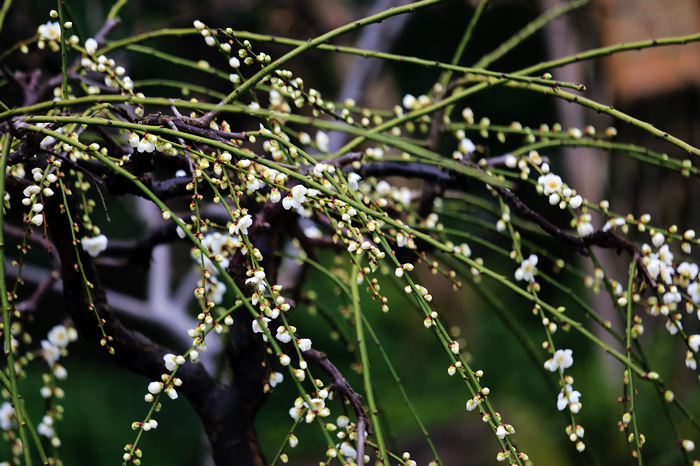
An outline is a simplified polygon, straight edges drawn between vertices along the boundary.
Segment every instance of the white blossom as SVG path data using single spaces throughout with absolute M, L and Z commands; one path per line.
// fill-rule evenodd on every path
M 274 388 L 277 385 L 282 382 L 283 382 L 284 378 L 283 374 L 279 372 L 274 372 L 270 374 L 269 380 L 270 386 Z
M 520 281 L 522 280 L 534 282 L 534 277 L 537 271 L 536 264 L 537 266 L 538 259 L 537 255 L 531 254 L 529 258 L 525 260 L 521 263 L 520 268 L 516 270 L 515 275 L 516 280 Z
M 163 388 L 163 384 L 160 382 L 150 382 L 148 386 L 148 391 L 152 394 L 157 394 L 161 392 Z
M 233 226 L 229 229 L 229 233 L 238 235 L 243 234 L 248 235 L 248 229 L 253 223 L 251 215 L 247 214 L 240 218 L 235 227 Z
M 89 55 L 93 55 L 95 54 L 98 47 L 98 45 L 97 41 L 93 38 L 88 38 L 85 42 L 84 46 L 85 46 L 86 53 Z
M 695 334 L 688 337 L 688 343 L 692 350 L 697 353 L 700 349 L 700 334 Z
M 301 339 L 297 342 L 299 347 L 302 352 L 305 352 L 311 349 L 311 347 L 312 343 L 310 339 Z
M 163 359 L 167 370 L 171 372 L 178 368 L 177 357 L 177 356 L 171 353 L 170 353 L 163 355 Z
M 302 185 L 297 185 L 292 188 L 290 193 L 292 197 L 288 196 L 283 199 L 283 207 L 287 210 L 293 207 L 296 209 L 302 208 L 302 204 L 307 201 L 306 197 L 305 197 L 308 191 L 306 187 Z
M 359 182 L 362 178 L 357 173 L 351 172 L 348 176 L 348 184 L 350 188 L 354 191 L 358 191 L 359 189 Z
M 10 402 L 4 402 L 0 407 L 0 427 L 3 431 L 7 431 L 16 427 L 15 411 Z
M 579 403 L 580 392 L 573 390 L 571 384 L 566 384 L 558 396 L 557 404 L 558 410 L 562 410 L 566 408 L 566 406 Z
M 250 284 L 256 285 L 259 291 L 264 291 L 266 287 L 265 279 L 266 277 L 265 272 L 261 270 L 257 270 L 259 271 L 254 272 L 253 276 L 247 279 L 245 283 Z
M 47 22 L 47 23 L 38 27 L 38 32 L 41 39 L 52 41 L 56 41 L 60 40 L 61 30 L 59 22 Z
M 556 351 L 553 357 L 544 363 L 544 367 L 552 372 L 556 372 L 560 367 L 562 371 L 567 368 L 571 367 L 573 363 L 572 350 L 568 349 L 562 351 L 561 349 Z
M 50 343 L 57 347 L 62 348 L 66 348 L 70 341 L 68 329 L 62 325 L 57 325 L 50 330 L 47 337 Z
M 328 152 L 329 148 L 330 140 L 329 136 L 325 133 L 321 131 L 318 131 L 315 138 L 315 141 L 319 149 L 323 152 Z
M 42 351 L 42 355 L 50 367 L 53 367 L 55 363 L 61 356 L 60 349 L 49 341 L 47 340 L 41 340 Z
M 83 237 L 81 241 L 82 246 L 83 250 L 87 252 L 91 257 L 97 257 L 102 251 L 106 250 L 108 243 L 108 238 L 103 234 L 91 238 L 87 237 Z

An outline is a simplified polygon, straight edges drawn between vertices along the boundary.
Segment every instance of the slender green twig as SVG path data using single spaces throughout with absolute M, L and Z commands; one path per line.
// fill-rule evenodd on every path
M 8 364 L 7 368 L 10 382 L 10 393 L 21 440 L 23 445 L 23 451 L 26 465 L 31 466 L 32 462 L 26 430 L 26 425 L 24 415 L 20 405 L 21 401 L 17 381 L 17 368 L 12 343 L 11 326 L 11 314 L 12 308 L 8 300 L 8 295 L 6 287 L 6 272 L 5 249 L 4 229 L 0 227 L 0 303 L 2 307 L 4 343 L 5 353 Z M 0 193 L 5 193 L 5 176 L 12 138 L 11 134 L 6 134 L 2 139 L 2 154 L 0 160 L 0 182 Z M 4 223 L 4 207 L 0 206 L 0 226 Z
M 119 13 L 119 10 L 129 1 L 127 0 L 117 0 L 111 8 L 107 16 L 108 21 L 117 17 Z
M 481 0 L 479 4 L 476 8 L 473 14 L 462 38 L 455 52 L 451 61 L 451 65 L 457 65 L 461 59 L 475 27 L 482 14 L 489 2 L 489 0 Z M 438 81 L 443 87 L 446 87 L 452 76 L 452 70 L 445 70 Z
M 551 95 L 558 98 L 590 108 L 597 112 L 609 115 L 628 124 L 635 126 L 645 131 L 682 149 L 688 153 L 693 155 L 700 156 L 700 150 L 678 138 L 658 129 L 650 124 L 613 108 L 612 105 L 607 106 L 587 98 L 569 93 L 556 88 L 547 88 L 536 84 L 526 85 L 510 81 L 505 84 L 506 86 L 535 91 L 547 95 Z
M 60 39 L 61 67 L 62 77 L 61 94 L 61 98 L 65 100 L 68 96 L 68 81 L 67 75 L 68 71 L 67 58 L 65 34 L 65 26 L 66 22 L 64 14 L 64 6 L 62 0 L 57 0 L 58 21 L 60 26 Z
M 8 11 L 12 4 L 12 0 L 5 0 L 0 10 L 0 32 L 1 32 L 4 25 L 4 21 Z
M 224 99 L 221 102 L 222 105 L 235 101 L 240 95 L 249 90 L 284 64 L 307 51 L 335 37 L 368 25 L 381 22 L 384 20 L 397 15 L 415 11 L 417 9 L 444 2 L 449 0 L 424 0 L 422 1 L 390 9 L 372 16 L 365 18 L 335 29 L 312 40 L 296 48 L 270 64 L 264 67 L 252 77 L 247 80 Z M 205 123 L 214 119 L 215 112 L 209 112 L 204 119 Z
M 627 388 L 629 403 L 629 414 L 631 415 L 632 429 L 634 437 L 634 444 L 637 461 L 640 466 L 643 465 L 640 433 L 637 426 L 637 413 L 635 409 L 635 402 L 636 392 L 634 386 L 634 375 L 628 364 L 626 371 Z M 636 270 L 636 262 L 631 262 L 628 284 L 627 301 L 626 332 L 626 353 L 628 358 L 631 358 L 631 347 L 632 336 L 631 332 L 635 305 L 633 298 L 634 279 Z
M 352 300 L 357 338 L 357 343 L 360 353 L 364 386 L 375 436 L 379 447 L 377 452 L 380 459 L 385 466 L 389 466 L 381 425 L 378 418 L 378 411 L 374 396 L 374 388 L 371 381 L 371 377 L 370 373 L 371 369 L 363 329 L 363 313 L 360 307 L 360 301 L 357 281 L 355 278 L 359 271 L 358 266 L 352 266 L 350 279 Z
M 560 4 L 547 11 L 531 22 L 509 39 L 502 43 L 497 49 L 481 58 L 474 66 L 476 68 L 485 68 L 514 48 L 527 38 L 532 35 L 551 21 L 560 16 L 572 10 L 580 7 L 586 4 L 589 0 L 576 0 L 566 3 Z

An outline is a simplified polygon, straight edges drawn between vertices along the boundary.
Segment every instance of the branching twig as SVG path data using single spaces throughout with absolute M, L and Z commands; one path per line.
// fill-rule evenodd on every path
M 656 283 L 650 274 L 643 261 L 643 256 L 637 246 L 629 240 L 608 231 L 597 231 L 583 237 L 576 237 L 559 228 L 523 203 L 512 191 L 501 187 L 493 187 L 508 203 L 518 214 L 536 223 L 540 228 L 553 237 L 566 243 L 582 255 L 589 256 L 587 248 L 591 246 L 597 246 L 605 248 L 613 248 L 619 251 L 626 250 L 637 264 L 644 279 L 652 288 L 656 288 Z
M 358 464 L 362 463 L 364 456 L 365 433 L 368 427 L 368 418 L 362 406 L 362 397 L 356 393 L 339 370 L 330 362 L 325 354 L 314 349 L 310 349 L 304 353 L 305 359 L 312 362 L 321 368 L 331 379 L 331 386 L 339 395 L 348 400 L 356 415 L 357 437 L 357 445 L 356 449 L 357 453 Z

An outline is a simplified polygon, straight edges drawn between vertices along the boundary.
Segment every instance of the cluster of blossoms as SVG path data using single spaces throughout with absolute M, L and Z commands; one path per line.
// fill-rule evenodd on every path
M 147 133 L 140 137 L 137 133 L 131 132 L 129 135 L 128 142 L 130 146 L 134 148 L 140 153 L 146 152 L 147 153 L 153 153 L 154 151 L 163 152 L 173 156 L 178 153 L 171 143 L 158 138 L 154 135 Z
M 580 207 L 583 201 L 582 197 L 562 182 L 561 178 L 557 175 L 549 172 L 548 164 L 542 163 L 541 169 L 545 174 L 539 177 L 537 181 L 537 187 L 538 191 L 547 196 L 551 205 L 558 205 L 563 209 L 568 205 L 575 210 Z
M 61 27 L 59 22 L 52 22 L 50 21 L 45 24 L 38 26 L 37 32 L 39 39 L 37 45 L 40 49 L 44 49 L 47 43 L 51 49 L 51 50 L 55 52 L 60 50 L 60 45 L 59 45 L 61 34 Z M 57 12 L 56 15 L 52 17 L 57 17 Z
M 32 171 L 32 176 L 35 182 L 40 183 L 29 186 L 23 190 L 23 195 L 25 196 L 22 200 L 22 204 L 30 207 L 30 213 L 28 217 L 28 221 L 35 226 L 43 225 L 44 217 L 43 211 L 44 207 L 40 199 L 40 195 L 48 197 L 53 196 L 54 192 L 49 186 L 58 180 L 57 174 L 51 173 L 45 173 L 41 168 L 34 168 Z
M 174 387 L 182 386 L 182 380 L 174 376 L 173 372 L 175 372 L 179 366 L 185 364 L 186 360 L 182 355 L 174 355 L 169 353 L 163 356 L 164 364 L 166 368 L 170 373 L 163 373 L 161 382 L 150 382 L 148 386 L 148 394 L 145 395 L 145 401 L 151 403 L 155 400 L 154 396 L 164 391 L 170 398 L 174 400 L 178 398 L 178 394 Z M 143 425 L 138 425 L 139 429 Z
M 559 371 L 564 386 L 558 396 L 557 403 L 557 408 L 561 411 L 568 407 L 573 414 L 577 414 L 580 410 L 583 404 L 579 401 L 581 395 L 579 391 L 573 389 L 573 378 L 569 375 L 564 376 L 564 370 L 572 366 L 573 363 L 572 350 L 568 349 L 562 350 L 560 349 L 555 352 L 552 358 L 548 359 L 544 364 L 545 369 L 554 372 Z M 570 425 L 567 428 L 567 432 L 572 442 L 577 442 L 576 447 L 579 452 L 585 450 L 585 445 L 581 439 L 584 434 L 584 429 L 578 425 L 574 426 Z
M 63 398 L 64 394 L 63 390 L 56 386 L 55 380 L 65 380 L 68 374 L 66 369 L 56 362 L 60 357 L 64 357 L 68 354 L 67 347 L 70 343 L 76 341 L 78 336 L 77 332 L 74 328 L 61 325 L 56 325 L 48 332 L 47 339 L 41 341 L 41 354 L 49 366 L 51 371 L 51 375 L 44 375 L 45 386 L 41 387 L 40 392 L 41 396 L 47 399 L 52 397 Z M 55 447 L 59 447 L 61 442 L 56 432 L 55 423 L 60 417 L 60 409 L 50 409 L 43 417 L 41 422 L 37 426 L 37 432 L 42 435 L 50 439 L 51 444 Z M 3 418 L 10 414 L 4 405 L 0 412 L 0 424 L 3 424 Z

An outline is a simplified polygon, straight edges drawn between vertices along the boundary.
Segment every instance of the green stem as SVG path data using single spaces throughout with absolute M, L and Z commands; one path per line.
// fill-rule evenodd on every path
M 490 0 L 481 0 L 473 14 L 460 43 L 457 48 L 451 62 L 452 65 L 457 65 L 461 59 L 472 34 L 473 30 Z M 439 81 L 443 88 L 447 86 L 452 76 L 452 70 L 446 70 L 442 75 Z
M 688 153 L 693 155 L 700 156 L 700 150 L 671 135 L 668 133 L 658 129 L 652 125 L 613 108 L 611 105 L 607 106 L 581 96 L 572 94 L 556 88 L 546 87 L 534 84 L 530 85 L 523 85 L 513 82 L 507 82 L 506 86 L 536 91 L 546 95 L 552 95 L 558 98 L 590 108 L 599 113 L 606 114 L 639 128 L 682 149 Z
M 117 0 L 111 8 L 107 16 L 107 20 L 110 20 L 116 18 L 119 13 L 119 10 L 126 4 L 128 0 Z
M 2 31 L 2 26 L 3 28 L 5 18 L 10 7 L 11 7 L 12 1 L 13 0 L 5 0 L 3 3 L 2 7 L 0 10 L 0 31 Z
M 19 431 L 20 439 L 22 440 L 23 450 L 26 465 L 31 466 L 32 463 L 26 431 L 26 425 L 20 403 L 21 403 L 18 389 L 15 357 L 12 348 L 11 342 L 12 338 L 11 331 L 11 317 L 10 313 L 12 309 L 9 303 L 6 282 L 5 242 L 4 237 L 4 229 L 1 227 L 4 222 L 4 207 L 0 205 L 0 305 L 2 306 L 3 326 L 5 353 L 8 363 L 8 371 L 10 382 L 10 393 Z M 8 133 L 2 138 L 2 154 L 0 160 L 0 193 L 5 193 L 5 176 L 12 138 Z
M 63 0 L 57 0 L 57 4 L 58 20 L 60 28 L 60 39 L 61 67 L 62 74 L 61 97 L 64 101 L 68 96 L 68 88 L 67 73 L 68 69 L 67 60 L 67 56 L 65 40 L 65 19 L 63 9 Z
M 381 22 L 386 19 L 397 15 L 414 11 L 418 9 L 447 1 L 448 0 L 423 0 L 423 1 L 393 8 L 369 17 L 351 23 L 331 31 L 305 43 L 266 66 L 227 96 L 227 98 L 221 101 L 221 104 L 226 104 L 231 102 L 237 100 L 238 96 L 250 89 L 265 78 L 271 75 L 279 68 L 294 58 L 315 47 L 333 38 L 368 25 Z M 205 121 L 209 121 L 214 118 L 215 113 L 211 112 L 206 116 Z
M 634 443 L 637 459 L 639 466 L 643 465 L 640 436 L 637 424 L 635 406 L 635 400 L 634 375 L 628 363 L 627 368 L 629 404 L 634 437 Z M 633 298 L 633 293 L 634 279 L 636 271 L 636 262 L 631 263 L 628 284 L 627 300 L 626 345 L 626 356 L 631 359 L 631 348 L 632 337 L 631 333 L 635 304 Z
M 30 419 L 25 406 L 24 400 L 20 397 L 20 402 L 19 406 L 22 412 L 22 416 L 24 421 L 41 458 L 42 464 L 48 465 L 49 461 L 45 453 L 39 436 L 33 424 Z M 2 384 L 8 392 L 11 392 L 11 382 L 4 373 L 0 370 L 0 384 Z
M 360 302 L 358 286 L 356 278 L 360 269 L 355 264 L 351 270 L 350 277 L 352 300 L 357 337 L 357 342 L 360 352 L 365 393 L 367 397 L 373 429 L 377 440 L 378 448 L 377 453 L 384 466 L 389 466 L 381 425 L 378 418 L 378 412 L 373 390 L 373 386 L 371 381 L 370 366 L 366 344 L 363 331 L 363 314 L 360 308 Z
M 495 61 L 507 53 L 547 24 L 547 23 L 564 14 L 587 3 L 589 0 L 576 0 L 571 2 L 558 5 L 547 11 L 531 22 L 492 52 L 482 57 L 474 66 L 476 68 L 486 68 Z

